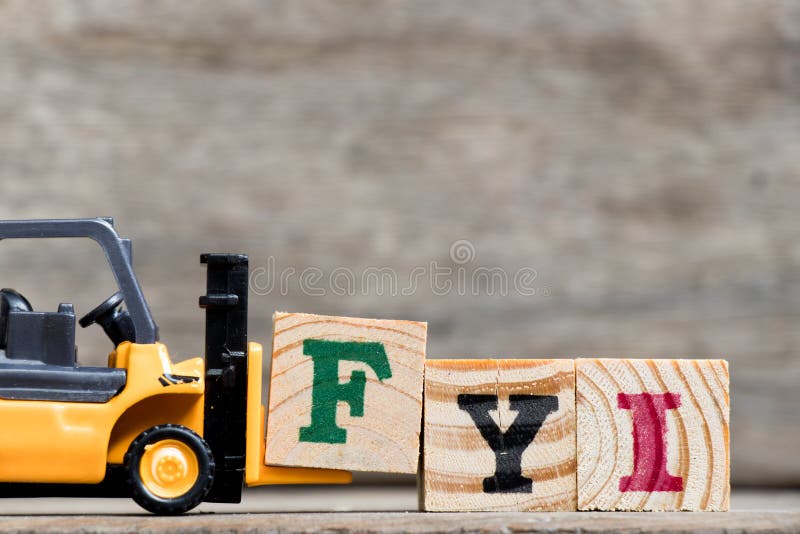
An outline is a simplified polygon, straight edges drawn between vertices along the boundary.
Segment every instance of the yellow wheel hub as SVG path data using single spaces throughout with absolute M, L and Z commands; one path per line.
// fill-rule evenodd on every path
M 180 497 L 185 494 L 193 487 L 199 476 L 199 467 L 197 458 L 193 450 L 183 442 L 172 439 L 165 439 L 145 446 L 145 450 L 140 463 L 139 469 L 140 477 L 144 486 L 149 492 L 158 497 L 171 499 Z

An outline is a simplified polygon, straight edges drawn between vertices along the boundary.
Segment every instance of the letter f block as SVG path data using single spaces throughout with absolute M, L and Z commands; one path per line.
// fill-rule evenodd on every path
M 418 464 L 423 380 L 427 324 L 408 321 L 362 319 L 301 314 L 277 313 L 274 318 L 274 332 L 265 461 L 268 465 L 398 473 L 416 473 Z

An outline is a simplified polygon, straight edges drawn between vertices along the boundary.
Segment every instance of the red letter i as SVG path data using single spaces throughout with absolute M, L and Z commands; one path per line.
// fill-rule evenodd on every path
M 633 444 L 634 466 L 632 475 L 622 477 L 619 482 L 620 492 L 639 491 L 658 492 L 660 491 L 683 491 L 683 478 L 670 475 L 667 470 L 666 410 L 679 408 L 681 404 L 679 393 L 652 394 L 648 393 L 634 394 L 618 393 L 618 408 L 631 410 L 633 423 Z

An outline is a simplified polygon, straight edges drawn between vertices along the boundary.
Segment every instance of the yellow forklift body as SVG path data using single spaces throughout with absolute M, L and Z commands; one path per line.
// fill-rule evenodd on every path
M 204 364 L 202 358 L 195 358 L 176 364 L 171 363 L 166 346 L 160 343 L 142 344 L 122 342 L 109 357 L 109 366 L 126 369 L 126 384 L 120 393 L 104 403 L 0 399 L 0 453 L 0 482 L 81 483 L 100 483 L 106 475 L 106 464 L 121 464 L 128 447 L 135 437 L 144 430 L 158 424 L 172 423 L 185 426 L 202 435 L 203 427 Z
M 0 399 L 0 426 L 14 431 L 0 433 L 0 482 L 75 483 L 98 484 L 105 477 L 107 464 L 121 464 L 132 441 L 144 430 L 160 424 L 178 424 L 189 428 L 203 436 L 204 402 L 203 358 L 194 358 L 175 364 L 171 362 L 166 346 L 162 343 L 140 344 L 124 342 L 109 357 L 109 366 L 127 370 L 125 389 L 105 403 L 14 400 Z M 265 466 L 265 411 L 261 401 L 263 349 L 259 343 L 248 343 L 248 387 L 245 482 L 249 486 L 276 484 L 339 484 L 352 482 L 352 474 L 346 471 Z M 177 383 L 164 377 L 183 377 Z

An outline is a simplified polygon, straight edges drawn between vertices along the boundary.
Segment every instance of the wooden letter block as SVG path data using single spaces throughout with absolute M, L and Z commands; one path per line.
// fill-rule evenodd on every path
M 418 466 L 427 324 L 412 321 L 362 319 L 301 314 L 275 313 L 265 462 L 269 465 L 326 468 L 397 473 L 415 473 Z
M 537 511 L 576 510 L 575 376 L 573 360 L 429 360 L 426 364 L 424 418 L 423 477 L 421 504 L 427 511 Z
M 720 360 L 672 360 L 578 359 L 576 363 L 578 438 L 578 506 L 580 510 L 611 510 L 634 511 L 647 510 L 724 511 L 729 509 L 729 380 L 727 362 Z

